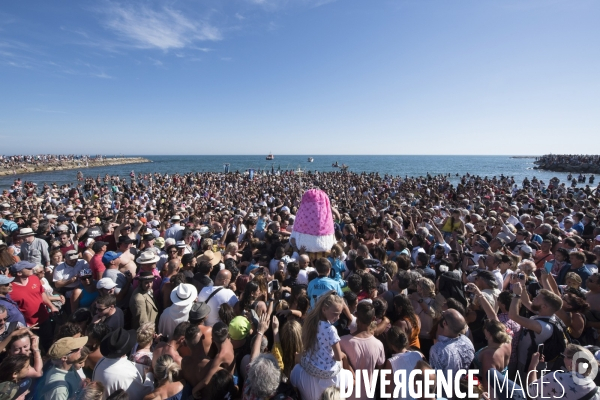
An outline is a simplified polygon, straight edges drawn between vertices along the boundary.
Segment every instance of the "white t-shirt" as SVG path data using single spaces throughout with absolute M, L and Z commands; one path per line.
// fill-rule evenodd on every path
M 317 341 L 312 351 L 304 356 L 310 364 L 320 370 L 325 371 L 330 371 L 337 367 L 337 363 L 334 357 L 333 346 L 340 341 L 337 331 L 328 321 L 319 321 L 319 324 L 317 334 Z
M 315 269 L 311 267 L 306 267 L 306 269 L 302 270 L 303 269 L 300 270 L 298 275 L 297 282 L 299 284 L 303 284 L 308 285 L 308 274 L 313 271 L 315 271 Z
M 53 273 L 53 281 L 55 282 L 63 280 L 68 280 L 77 275 L 81 270 L 89 268 L 89 264 L 84 259 L 79 259 L 73 268 L 64 262 L 55 267 Z M 64 287 L 68 288 L 73 289 L 79 286 L 81 282 L 77 281 Z
M 543 343 L 551 337 L 553 330 L 552 324 L 543 321 L 539 321 L 538 318 L 548 318 L 546 317 L 541 317 L 536 315 L 529 318 L 535 320 L 542 328 L 540 335 L 534 332 L 535 344 L 538 345 Z M 519 357 L 519 364 L 523 364 L 526 362 L 525 357 L 527 355 L 529 347 L 531 346 L 531 339 L 529 334 L 525 334 L 521 339 L 518 346 L 518 354 L 523 357 Z M 556 317 L 552 315 L 551 320 L 555 322 Z
M 205 325 L 211 327 L 219 321 L 218 311 L 221 304 L 228 303 L 232 308 L 238 301 L 238 299 L 233 291 L 227 288 L 223 288 L 211 298 L 208 304 L 211 310 L 205 321 Z M 198 296 L 198 301 L 205 302 L 208 297 L 217 289 L 221 288 L 221 286 L 210 286 L 202 289 Z

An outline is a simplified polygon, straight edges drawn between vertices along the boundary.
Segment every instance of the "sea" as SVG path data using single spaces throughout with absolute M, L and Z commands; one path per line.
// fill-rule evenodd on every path
M 335 163 L 347 165 L 349 171 L 359 173 L 364 172 L 413 177 L 442 174 L 450 174 L 449 179 L 454 185 L 459 181 L 459 177 L 467 173 L 477 175 L 490 177 L 503 175 L 514 177 L 516 182 L 521 183 L 525 177 L 530 178 L 536 177 L 547 183 L 555 176 L 562 182 L 566 181 L 568 173 L 537 170 L 533 170 L 535 157 L 531 157 L 456 155 L 323 155 L 313 156 L 314 162 L 308 162 L 309 155 L 275 155 L 275 160 L 267 161 L 265 155 L 135 155 L 151 160 L 151 163 L 129 164 L 80 169 L 86 177 L 94 177 L 107 174 L 128 177 L 131 171 L 144 174 L 157 172 L 171 174 L 193 172 L 224 172 L 225 164 L 229 164 L 229 172 L 250 170 L 261 171 L 295 170 L 330 172 L 340 170 L 332 166 Z M 0 176 L 0 189 L 9 189 L 18 176 L 24 181 L 31 181 L 40 185 L 44 183 L 55 183 L 59 185 L 76 182 L 78 169 L 49 172 Z

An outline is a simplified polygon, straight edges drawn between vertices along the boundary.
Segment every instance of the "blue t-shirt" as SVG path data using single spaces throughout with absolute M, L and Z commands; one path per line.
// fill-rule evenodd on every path
M 328 259 L 332 265 L 331 271 L 329 277 L 338 282 L 343 289 L 346 283 L 343 279 L 343 274 L 346 270 L 345 263 L 339 259 L 335 259 L 329 256 Z
M 325 293 L 331 290 L 335 290 L 338 294 L 338 295 L 343 296 L 343 293 L 340 284 L 336 281 L 328 277 L 319 277 L 309 282 L 307 293 L 310 300 L 311 308 L 313 307 L 320 296 Z

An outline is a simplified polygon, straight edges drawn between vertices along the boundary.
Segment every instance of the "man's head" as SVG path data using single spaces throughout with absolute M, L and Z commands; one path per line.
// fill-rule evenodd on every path
M 0 296 L 5 296 L 11 292 L 12 290 L 12 283 L 14 280 L 14 278 L 6 276 L 7 275 L 0 275 Z
M 227 270 L 224 269 L 219 271 L 215 279 L 215 286 L 219 286 L 228 287 L 229 284 L 231 280 L 231 272 Z
M 135 278 L 139 280 L 139 284 L 140 290 L 143 294 L 144 293 L 148 292 L 152 287 L 152 286 L 154 280 L 154 276 L 151 272 L 145 271 L 141 271 L 139 275 Z
M 79 254 L 77 250 L 70 250 L 65 253 L 65 263 L 69 266 L 73 267 L 76 265 L 79 258 Z
M 20 262 L 13 264 L 10 268 L 11 274 L 16 277 L 19 278 L 26 278 L 32 275 L 33 273 L 33 269 L 36 265 L 27 261 L 20 261 Z
M 310 261 L 309 257 L 305 254 L 301 254 L 303 255 L 300 255 L 298 262 L 300 269 L 304 269 L 309 265 Z
M 107 317 L 111 315 L 116 306 L 116 296 L 113 294 L 108 294 L 97 298 L 96 303 L 96 315 L 103 317 Z
M 545 289 L 539 291 L 537 296 L 532 300 L 531 305 L 531 309 L 539 315 L 544 316 L 550 316 L 555 314 L 562 306 L 562 301 L 561 297 Z
M 331 264 L 329 260 L 327 258 L 321 257 L 315 262 L 315 268 L 319 276 L 328 276 L 330 272 L 331 268 Z
M 570 255 L 570 261 L 572 265 L 573 268 L 579 268 L 583 266 L 585 262 L 585 254 L 582 252 L 571 252 Z
M 6 308 L 2 305 L 0 305 L 0 330 L 4 331 L 8 317 L 8 313 Z
M 55 364 L 59 366 L 70 366 L 76 362 L 81 356 L 81 348 L 86 345 L 88 338 L 84 336 L 76 338 L 72 337 L 67 337 L 57 340 L 50 348 L 48 354 Z
M 357 307 L 356 314 L 357 319 L 357 323 L 365 327 L 369 327 L 375 319 L 375 309 L 372 303 L 366 302 L 360 302 Z
M 213 326 L 212 331 L 212 338 L 214 343 L 219 346 L 227 340 L 229 336 L 229 330 L 228 326 L 224 323 L 220 321 Z
M 479 270 L 476 274 L 474 280 L 475 285 L 481 290 L 488 289 L 497 288 L 498 285 L 494 276 L 492 273 L 486 270 Z
M 451 338 L 455 338 L 462 334 L 466 326 L 466 323 L 464 318 L 457 310 L 451 309 L 442 312 L 440 324 L 438 326 L 438 334 Z
M 102 262 L 107 269 L 114 269 L 118 268 L 119 262 L 118 260 L 120 256 L 117 252 L 109 251 L 104 253 L 102 257 Z

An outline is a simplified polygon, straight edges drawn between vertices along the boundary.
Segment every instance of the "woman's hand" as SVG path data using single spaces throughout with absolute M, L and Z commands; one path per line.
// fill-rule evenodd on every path
M 264 335 L 264 333 L 268 330 L 270 322 L 269 317 L 267 313 L 263 313 L 259 318 L 259 322 L 257 332 Z
M 274 336 L 278 334 L 279 328 L 279 321 L 277 317 L 278 316 L 273 316 L 272 319 L 272 331 Z
M 39 336 L 32 334 L 34 333 L 28 332 L 30 333 L 31 343 L 31 347 L 32 351 L 39 351 Z

